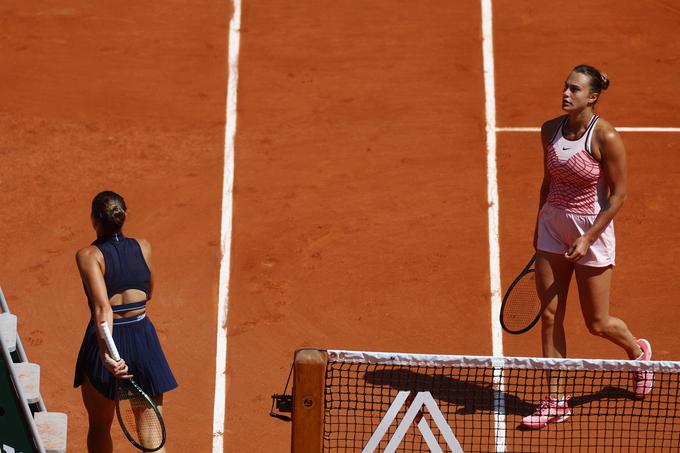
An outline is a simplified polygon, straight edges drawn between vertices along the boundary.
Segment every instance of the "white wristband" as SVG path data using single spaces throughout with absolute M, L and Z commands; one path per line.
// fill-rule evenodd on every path
M 105 341 L 107 347 L 112 358 L 117 361 L 120 360 L 119 354 L 106 321 L 103 321 L 99 323 L 98 327 Z

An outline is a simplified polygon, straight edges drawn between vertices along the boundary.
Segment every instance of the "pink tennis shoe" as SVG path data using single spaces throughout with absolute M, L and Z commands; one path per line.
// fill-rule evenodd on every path
M 568 403 L 570 396 L 565 397 L 567 398 L 557 400 L 557 399 L 550 397 L 542 402 L 536 411 L 532 414 L 523 418 L 520 426 L 530 429 L 539 429 L 544 427 L 551 423 L 557 423 L 565 421 L 570 417 L 571 413 Z
M 530 429 L 541 429 L 551 423 L 557 423 L 565 421 L 570 417 L 571 413 L 568 403 L 570 395 L 563 399 L 557 399 L 550 397 L 542 402 L 535 412 L 523 418 L 521 424 L 522 427 Z M 632 373 L 635 384 L 635 395 L 637 399 L 642 399 L 652 391 L 654 379 L 654 371 L 637 371 Z M 652 351 L 651 344 L 646 339 L 640 339 L 636 341 L 643 353 L 635 360 L 644 361 L 652 360 Z
M 633 378 L 635 382 L 635 395 L 637 399 L 642 399 L 652 391 L 654 379 L 654 371 L 637 371 L 633 373 Z M 638 339 L 636 342 L 642 351 L 642 354 L 635 360 L 644 361 L 652 360 L 652 351 L 651 344 L 646 339 Z

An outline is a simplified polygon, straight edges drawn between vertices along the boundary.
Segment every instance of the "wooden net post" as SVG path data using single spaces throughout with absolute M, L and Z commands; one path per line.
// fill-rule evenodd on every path
M 324 396 L 326 366 L 328 359 L 327 352 L 316 349 L 300 349 L 295 352 L 294 365 L 292 422 L 292 453 L 321 453 L 323 448 Z

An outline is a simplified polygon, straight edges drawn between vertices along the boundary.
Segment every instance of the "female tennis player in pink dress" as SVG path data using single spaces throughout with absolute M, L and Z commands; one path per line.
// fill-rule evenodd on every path
M 537 256 L 535 265 L 537 292 L 545 308 L 542 317 L 542 341 L 543 355 L 547 357 L 566 357 L 566 349 L 564 323 L 567 295 L 572 274 L 576 277 L 581 308 L 587 327 L 592 334 L 603 337 L 623 348 L 630 359 L 651 360 L 651 345 L 647 340 L 635 338 L 623 321 L 609 314 L 610 288 L 615 256 L 614 218 L 626 199 L 626 161 L 624 145 L 619 135 L 612 125 L 595 114 L 594 109 L 602 91 L 608 88 L 609 82 L 605 75 L 592 66 L 580 65 L 572 70 L 565 82 L 562 97 L 562 108 L 567 114 L 543 123 L 541 134 L 544 153 L 544 176 L 540 191 L 540 201 L 534 240 Z M 551 380 L 551 396 L 532 414 L 523 419 L 522 425 L 528 428 L 542 428 L 548 424 L 565 420 L 569 417 L 568 397 L 561 387 Z M 652 390 L 653 372 L 639 372 L 634 374 L 635 396 L 641 399 Z

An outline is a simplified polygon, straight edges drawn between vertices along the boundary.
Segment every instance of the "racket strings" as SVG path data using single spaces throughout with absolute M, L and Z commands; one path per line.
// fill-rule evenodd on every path
M 541 311 L 541 302 L 536 291 L 535 272 L 529 272 L 522 277 L 513 287 L 505 302 L 505 306 L 503 312 L 503 322 L 508 329 L 512 331 L 519 331 L 524 329 L 533 323 Z
M 134 391 L 134 388 L 128 385 L 120 385 L 118 389 L 118 394 L 117 409 L 121 424 L 129 439 L 135 443 L 144 450 L 149 451 L 160 448 L 164 442 L 163 425 L 152 405 L 145 397 Z

